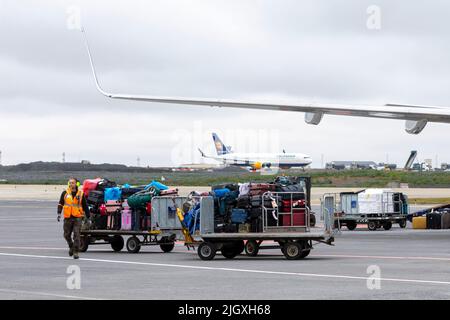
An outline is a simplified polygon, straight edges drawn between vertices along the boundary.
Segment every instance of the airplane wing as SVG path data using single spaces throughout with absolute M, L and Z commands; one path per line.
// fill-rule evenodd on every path
M 393 104 L 389 104 L 376 106 L 336 104 L 294 103 L 258 101 L 248 101 L 228 100 L 197 98 L 167 97 L 112 93 L 107 92 L 102 89 L 97 78 L 93 61 L 85 33 L 82 29 L 89 58 L 97 89 L 105 96 L 114 99 L 118 99 L 161 103 L 204 106 L 231 108 L 238 108 L 260 110 L 269 110 L 299 112 L 305 112 L 305 122 L 314 125 L 318 125 L 321 121 L 324 115 L 331 115 L 365 117 L 406 120 L 405 129 L 409 134 L 419 134 L 424 129 L 428 122 L 450 123 L 450 108 L 428 106 Z

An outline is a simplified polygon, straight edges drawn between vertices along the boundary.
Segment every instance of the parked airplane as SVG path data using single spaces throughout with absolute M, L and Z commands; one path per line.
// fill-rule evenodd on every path
M 287 169 L 293 167 L 304 167 L 310 165 L 312 161 L 311 157 L 307 155 L 299 153 L 236 153 L 232 152 L 231 147 L 225 145 L 215 132 L 212 135 L 215 146 L 217 152 L 217 156 L 207 156 L 203 151 L 199 149 L 202 157 L 216 160 L 221 162 L 225 165 L 243 167 L 253 171 L 264 169 L 276 168 Z
M 410 134 L 419 134 L 426 126 L 429 122 L 446 123 L 450 123 L 450 108 L 439 107 L 435 106 L 423 106 L 400 104 L 389 104 L 377 106 L 352 105 L 338 104 L 298 104 L 298 102 L 288 103 L 283 102 L 251 101 L 244 101 L 222 100 L 218 99 L 167 97 L 150 96 L 123 94 L 115 94 L 104 91 L 99 84 L 85 32 L 81 29 L 84 36 L 86 46 L 97 89 L 105 96 L 114 99 L 119 99 L 174 104 L 195 105 L 216 107 L 240 108 L 262 110 L 271 110 L 301 112 L 305 112 L 305 123 L 313 125 L 318 125 L 321 121 L 324 115 L 335 115 L 365 117 L 406 120 L 405 125 L 406 132 Z

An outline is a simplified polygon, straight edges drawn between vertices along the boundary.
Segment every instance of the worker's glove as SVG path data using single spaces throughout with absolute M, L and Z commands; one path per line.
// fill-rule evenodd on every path
M 58 222 L 60 222 L 61 218 L 61 216 L 62 215 L 58 214 L 57 219 Z

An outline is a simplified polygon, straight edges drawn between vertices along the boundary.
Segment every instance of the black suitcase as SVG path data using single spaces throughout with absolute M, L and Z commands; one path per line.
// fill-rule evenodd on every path
M 237 208 L 247 209 L 247 208 L 251 206 L 250 196 L 246 195 L 242 196 L 240 196 L 237 200 L 237 205 L 236 203 Z
M 107 228 L 107 218 L 109 218 L 105 215 L 95 214 L 94 219 L 94 228 L 98 230 L 106 230 Z
M 118 186 L 117 185 L 116 183 L 105 178 L 106 179 L 102 179 L 98 184 L 96 190 L 101 191 L 105 191 L 106 188 L 110 188 Z
M 450 212 L 445 212 L 441 213 L 441 228 L 444 229 L 450 229 Z
M 426 217 L 427 221 L 427 229 L 441 229 L 441 223 L 442 219 L 441 214 L 437 213 L 428 213 Z
M 250 219 L 254 219 L 257 218 L 262 217 L 263 213 L 263 209 L 260 207 L 254 207 L 249 210 L 249 214 L 248 215 Z
M 305 198 L 304 189 L 300 184 L 294 184 L 296 185 L 281 186 L 277 187 L 277 192 L 283 192 L 279 194 L 283 200 L 293 199 L 294 200 L 302 200 Z M 288 193 L 283 193 L 286 192 Z
M 262 226 L 262 218 L 258 218 L 256 219 L 252 219 L 250 222 L 250 230 L 252 233 L 261 232 L 263 231 Z
M 95 190 L 91 190 L 87 198 L 87 203 L 94 206 L 98 206 L 103 203 L 104 203 L 104 193 L 103 191 Z
M 253 207 L 261 207 L 263 198 L 261 195 L 257 195 L 255 196 L 251 196 L 250 198 L 252 208 Z M 272 208 L 272 200 L 266 197 L 264 197 L 264 206 L 267 208 Z
M 143 190 L 144 190 L 145 187 L 132 187 L 128 188 L 123 188 L 121 189 L 122 193 L 121 194 L 122 200 L 124 200 L 131 196 L 132 195 Z

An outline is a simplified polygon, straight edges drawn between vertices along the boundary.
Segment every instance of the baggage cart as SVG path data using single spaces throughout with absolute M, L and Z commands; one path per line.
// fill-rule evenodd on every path
M 126 244 L 127 251 L 131 253 L 138 253 L 142 246 L 160 246 L 161 250 L 166 253 L 171 252 L 175 246 L 176 235 L 173 233 L 149 230 L 150 231 L 112 230 L 82 230 L 81 235 L 80 252 L 86 252 L 91 245 L 110 244 L 112 249 L 116 252 L 120 252 Z M 128 237 L 126 243 L 124 237 Z
M 231 259 L 244 252 L 249 256 L 257 256 L 260 249 L 271 248 L 279 248 L 285 257 L 289 260 L 301 259 L 308 256 L 315 243 L 333 244 L 335 234 L 333 216 L 329 215 L 324 218 L 325 225 L 323 229 L 313 229 L 310 225 L 310 209 L 303 200 L 303 207 L 299 208 L 290 207 L 290 211 L 280 212 L 277 206 L 269 208 L 265 204 L 267 200 L 276 199 L 280 196 L 282 192 L 265 192 L 261 198 L 262 216 L 262 229 L 257 232 L 236 232 L 232 233 L 220 232 L 215 232 L 214 211 L 213 197 L 199 197 L 201 209 L 200 214 L 200 228 L 196 234 L 191 234 L 184 222 L 184 216 L 182 210 L 177 206 L 177 215 L 181 223 L 186 247 L 191 248 L 197 248 L 197 252 L 201 260 L 212 260 L 219 251 L 226 259 Z M 284 196 L 293 197 L 294 193 L 303 194 L 303 199 L 307 199 L 305 192 L 283 192 Z M 302 224 L 294 223 L 296 214 L 303 214 Z M 269 214 L 275 215 L 277 223 L 269 224 Z M 277 245 L 262 246 L 263 242 L 273 242 Z M 287 225 L 280 221 L 291 221 Z
M 162 196 L 152 197 L 152 209 L 150 219 L 150 226 L 149 230 L 136 231 L 134 230 L 114 230 L 104 229 L 100 230 L 82 229 L 81 234 L 81 240 L 80 251 L 83 252 L 87 251 L 90 245 L 110 244 L 112 249 L 117 252 L 121 251 L 125 247 L 129 253 L 138 253 L 142 246 L 160 246 L 161 250 L 166 253 L 173 250 L 177 237 L 181 232 L 181 225 L 174 210 L 170 211 L 173 201 L 180 207 L 187 198 L 185 197 Z
M 321 211 L 322 215 L 333 215 L 336 229 L 341 229 L 342 226 L 346 226 L 348 230 L 355 230 L 358 224 L 366 224 L 369 230 L 374 231 L 382 227 L 386 230 L 390 230 L 393 224 L 397 223 L 401 228 L 405 228 L 407 224 L 408 206 L 408 199 L 406 195 L 388 190 L 378 189 L 370 189 L 357 192 L 329 193 L 324 194 L 321 200 Z M 364 194 L 367 190 L 367 196 Z

